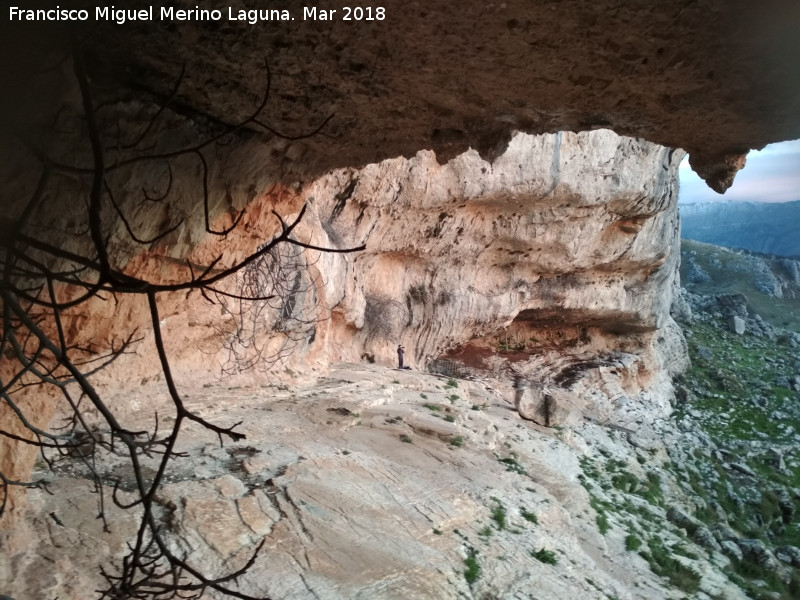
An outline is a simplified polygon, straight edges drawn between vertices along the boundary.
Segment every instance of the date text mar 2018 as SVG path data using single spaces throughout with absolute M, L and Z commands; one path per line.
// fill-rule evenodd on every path
M 386 9 L 383 7 L 352 7 L 346 6 L 339 9 L 320 9 L 316 7 L 303 7 L 303 20 L 332 21 L 332 20 L 353 21 L 383 21 L 386 17 Z

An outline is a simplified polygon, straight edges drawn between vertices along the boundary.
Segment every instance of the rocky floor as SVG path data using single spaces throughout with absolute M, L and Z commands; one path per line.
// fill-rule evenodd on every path
M 188 429 L 179 447 L 188 457 L 177 460 L 159 497 L 164 526 L 190 561 L 210 574 L 224 574 L 243 564 L 263 537 L 267 542 L 251 570 L 241 580 L 239 589 L 252 595 L 280 599 L 387 599 L 391 598 L 568 599 L 747 598 L 725 575 L 732 563 L 721 550 L 702 546 L 668 516 L 670 508 L 692 513 L 692 500 L 669 470 L 666 445 L 688 441 L 668 420 L 633 434 L 587 422 L 580 427 L 546 429 L 522 420 L 513 409 L 512 394 L 497 381 L 467 381 L 370 365 L 339 365 L 318 382 L 294 386 L 232 388 L 221 385 L 190 390 L 188 401 L 199 414 L 224 426 L 240 419 L 248 439 L 222 447 L 208 432 Z M 98 499 L 77 460 L 58 463 L 49 491 L 31 493 L 31 519 L 24 550 L 9 558 L 4 568 L 14 573 L 5 592 L 18 600 L 85 599 L 101 586 L 97 566 L 122 553 L 125 539 L 133 533 L 134 516 L 110 508 L 108 532 L 97 517 Z M 160 393 L 160 383 L 150 381 L 124 400 L 132 407 Z M 125 480 L 124 465 L 112 463 L 102 469 Z M 150 415 L 130 409 L 131 422 Z

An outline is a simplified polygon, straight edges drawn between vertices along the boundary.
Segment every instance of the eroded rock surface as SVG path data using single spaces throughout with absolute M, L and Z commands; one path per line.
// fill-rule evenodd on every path
M 490 164 L 472 150 L 442 166 L 430 151 L 408 159 L 394 159 L 359 170 L 341 169 L 305 186 L 271 186 L 250 200 L 237 229 L 222 240 L 205 235 L 191 191 L 192 171 L 187 165 L 188 181 L 175 175 L 176 200 L 160 223 L 177 223 L 176 231 L 150 247 L 133 243 L 123 227 L 109 228 L 114 260 L 128 275 L 164 281 L 188 278 L 187 260 L 199 270 L 222 254 L 228 264 L 253 252 L 279 229 L 272 209 L 289 221 L 306 205 L 305 218 L 296 231 L 299 240 L 319 246 L 343 249 L 366 245 L 356 254 L 323 254 L 309 249 L 283 258 L 291 262 L 291 308 L 266 309 L 257 324 L 265 355 L 281 360 L 251 369 L 242 376 L 249 381 L 263 379 L 260 367 L 290 368 L 293 378 L 324 369 L 333 361 L 370 359 L 386 365 L 394 363 L 397 343 L 405 343 L 412 366 L 419 369 L 444 353 L 464 366 L 496 374 L 514 372 L 532 380 L 587 393 L 577 410 L 603 422 L 618 412 L 607 400 L 628 409 L 630 420 L 649 418 L 640 401 L 630 399 L 648 389 L 657 415 L 668 411 L 669 373 L 682 367 L 680 335 L 671 325 L 668 309 L 679 254 L 675 171 L 683 153 L 605 131 L 514 137 L 506 153 Z M 153 346 L 147 302 L 141 297 L 122 297 L 113 303 L 97 300 L 63 312 L 62 318 L 71 344 L 110 345 L 136 333 L 143 340 L 93 380 L 103 393 L 113 393 L 159 376 L 161 368 Z M 160 295 L 161 325 L 171 363 L 179 382 L 213 381 L 230 360 L 231 318 L 199 296 Z M 223 209 L 231 182 L 256 178 L 256 159 L 224 146 L 214 151 L 221 161 L 209 183 L 222 228 L 232 216 Z M 143 237 L 160 231 L 133 199 L 143 186 L 153 186 L 153 174 L 143 167 L 119 183 L 119 197 L 131 202 L 131 226 Z M 51 233 L 62 243 L 90 254 L 78 203 Z M 9 472 L 27 473 L 34 458 L 30 448 L 13 460 Z M 57 180 L 65 199 L 76 182 Z M 116 408 L 124 415 L 144 407 L 124 403 Z M 45 426 L 54 408 L 35 412 Z M 246 204 L 238 191 L 235 202 Z
M 371 365 L 338 365 L 313 384 L 294 386 L 198 387 L 186 391 L 190 408 L 217 422 L 243 418 L 247 440 L 221 448 L 209 433 L 190 428 L 177 448 L 188 456 L 175 462 L 158 497 L 159 517 L 181 554 L 208 573 L 224 574 L 244 563 L 262 538 L 266 540 L 261 554 L 238 588 L 246 593 L 278 599 L 340 599 L 538 597 L 564 599 L 605 595 L 627 600 L 681 598 L 686 595 L 652 573 L 644 559 L 624 547 L 633 522 L 649 529 L 657 520 L 662 543 L 678 548 L 684 541 L 679 530 L 667 524 L 663 510 L 634 495 L 624 496 L 643 505 L 640 513 L 608 514 L 610 529 L 604 536 L 598 528 L 594 497 L 622 506 L 610 486 L 602 488 L 590 464 L 624 464 L 634 481 L 644 480 L 662 459 L 663 444 L 648 453 L 654 463 L 642 466 L 635 458 L 637 450 L 618 439 L 614 431 L 586 421 L 560 430 L 541 428 L 517 416 L 512 401 L 497 390 L 502 382 L 489 379 L 465 381 Z M 58 460 L 51 488 L 55 496 L 33 491 L 28 521 L 5 546 L 0 573 L 15 600 L 38 600 L 53 594 L 64 600 L 85 600 L 87 591 L 101 588 L 97 565 L 123 553 L 122 538 L 130 534 L 131 516 L 109 507 L 109 532 L 96 517 L 98 499 L 79 460 Z M 720 564 L 700 556 L 686 562 L 703 574 L 703 589 L 734 600 L 745 597 L 723 577 Z M 161 384 L 154 381 L 125 396 L 126 401 L 151 402 Z M 122 499 L 131 481 L 113 461 L 102 467 L 104 476 L 122 476 Z M 467 556 L 475 556 L 481 572 L 470 584 L 465 575 Z M 141 411 L 128 422 L 137 426 L 151 425 L 152 414 Z M 531 555 L 544 549 L 554 554 L 553 565 Z

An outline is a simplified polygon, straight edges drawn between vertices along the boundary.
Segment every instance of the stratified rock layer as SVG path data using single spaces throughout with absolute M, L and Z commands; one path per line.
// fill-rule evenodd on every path
M 357 359 L 365 352 L 389 361 L 396 343 L 404 343 L 417 365 L 468 340 L 498 332 L 515 321 L 534 329 L 585 327 L 620 334 L 652 331 L 666 324 L 672 281 L 679 256 L 675 248 L 678 232 L 675 173 L 682 154 L 656 145 L 621 137 L 608 131 L 515 137 L 506 153 L 493 163 L 484 162 L 473 150 L 441 166 L 429 152 L 409 160 L 395 159 L 357 171 L 341 170 L 316 182 L 302 192 L 325 233 L 316 243 L 350 246 L 366 243 L 366 250 L 352 257 L 352 291 L 340 287 L 329 296 L 327 304 L 333 308 L 332 339 L 341 342 L 341 358 Z M 350 278 L 320 269 L 329 288 Z
M 282 256 L 293 265 L 288 301 L 280 309 L 261 312 L 259 344 L 279 356 L 266 375 L 295 378 L 325 371 L 333 361 L 364 361 L 393 365 L 397 343 L 405 344 L 411 366 L 418 370 L 444 354 L 463 367 L 498 376 L 491 395 L 513 405 L 510 372 L 544 386 L 570 408 L 565 420 L 544 423 L 579 425 L 588 420 L 617 426 L 652 423 L 669 411 L 670 373 L 685 364 L 685 350 L 668 312 L 678 259 L 677 168 L 684 153 L 606 131 L 515 137 L 504 154 L 490 164 L 472 150 L 442 166 L 430 151 L 365 167 L 335 171 L 305 186 L 275 187 L 255 193 L 237 229 L 223 240 L 204 238 L 195 220 L 187 219 L 167 238 L 146 249 L 126 241 L 126 230 L 109 228 L 115 263 L 130 275 L 168 281 L 187 274 L 186 261 L 204 266 L 225 250 L 221 266 L 249 254 L 274 235 L 278 226 L 273 209 L 290 222 L 305 204 L 305 216 L 293 235 L 311 246 L 345 249 L 364 244 L 365 250 L 350 254 L 324 253 L 309 248 Z M 116 303 L 95 300 L 63 312 L 64 329 L 70 343 L 108 345 L 136 330 L 143 340 L 92 379 L 121 422 L 132 425 L 156 409 L 165 417 L 161 367 L 153 347 L 145 298 L 121 296 Z M 199 561 L 214 572 L 226 570 L 215 556 L 231 556 L 227 564 L 235 564 L 252 540 L 292 523 L 294 495 L 265 504 L 261 493 L 246 494 L 235 481 L 219 480 L 218 490 L 166 486 L 162 505 L 181 514 L 177 532 L 187 551 L 207 546 L 213 551 Z M 160 325 L 178 386 L 195 388 L 215 380 L 231 355 L 231 319 L 201 297 L 164 293 L 159 298 Z M 219 205 L 227 181 L 246 182 L 256 160 L 240 161 L 226 151 L 211 180 L 211 202 Z M 402 417 L 413 432 L 457 445 L 463 443 L 464 432 L 453 424 L 420 413 Z M 328 546 L 312 566 L 301 567 L 299 580 L 312 571 L 341 573 L 333 563 L 352 553 L 337 530 L 313 533 Z M 5 545 L 33 573 L 40 565 L 25 550 L 25 529 L 7 535 Z M 29 447 L 8 452 L 11 472 L 27 477 L 35 456 Z M 391 554 L 393 573 L 418 569 L 416 552 L 400 548 Z M 123 532 L 79 560 L 89 563 L 120 552 Z M 190 212 L 194 197 L 176 172 L 177 197 L 169 210 Z M 136 170 L 118 185 L 130 202 L 149 174 Z M 317 474 L 298 471 L 308 501 L 320 492 Z M 359 574 L 353 587 L 383 598 L 369 575 Z M 80 252 L 87 241 L 65 228 L 54 232 Z M 136 229 L 151 234 L 159 228 L 134 211 Z M 65 568 L 58 582 L 44 581 L 41 588 L 70 590 Z M 35 414 L 45 425 L 56 408 L 48 403 Z M 264 383 L 257 367 L 241 377 L 244 382 Z M 262 471 L 256 460 L 242 467 L 248 474 Z M 226 521 L 232 503 L 243 521 Z M 147 384 L 153 394 L 124 393 Z M 225 395 L 219 404 L 226 413 L 235 408 Z M 286 543 L 297 544 L 296 532 L 286 532 Z M 419 588 L 417 597 L 431 597 L 429 588 Z M 399 473 L 409 472 L 399 454 Z M 414 583 L 404 575 L 401 590 Z M 338 510 L 335 499 L 326 502 L 330 510 Z M 340 597 L 326 585 L 326 597 Z M 297 455 L 308 440 L 298 439 Z M 459 492 L 446 502 L 461 502 Z M 190 468 L 203 469 L 203 459 Z
M 613 596 L 625 600 L 678 600 L 687 595 L 653 572 L 640 554 L 625 547 L 632 533 L 693 552 L 690 568 L 702 573 L 702 591 L 731 600 L 744 600 L 748 596 L 725 578 L 729 562 L 694 545 L 664 517 L 665 509 L 633 492 L 624 494 L 602 478 L 619 477 L 610 468 L 622 469 L 628 482 L 662 481 L 658 489 L 684 499 L 673 478 L 686 479 L 661 468 L 665 445 L 690 449 L 691 432 L 682 435 L 664 421 L 658 431 L 647 430 L 655 442 L 649 451 L 638 452 L 611 430 L 584 421 L 574 427 L 546 429 L 520 419 L 496 389 L 498 380 L 459 381 L 448 388 L 447 379 L 424 373 L 391 370 L 378 365 L 341 365 L 312 385 L 231 387 L 226 385 L 191 388 L 190 407 L 215 423 L 243 419 L 247 440 L 221 447 L 210 434 L 190 427 L 177 449 L 188 455 L 175 462 L 158 497 L 158 518 L 177 551 L 205 573 L 223 574 L 243 564 L 263 538 L 265 547 L 237 589 L 254 597 L 287 600 L 546 598 L 556 600 Z M 131 518 L 112 506 L 109 533 L 96 518 L 97 498 L 81 461 L 67 457 L 59 463 L 52 497 L 39 489 L 32 494 L 30 520 L 19 533 L 25 544 L 0 555 L 0 573 L 16 600 L 35 600 L 57 596 L 62 600 L 86 600 L 88 591 L 103 587 L 96 563 L 123 553 L 121 540 L 131 534 Z M 124 400 L 144 404 L 158 393 L 159 382 L 151 382 L 126 395 Z M 124 464 L 102 464 L 104 476 L 124 476 Z M 467 579 L 465 559 L 472 555 L 480 568 L 477 578 Z M 141 427 L 152 425 L 145 410 L 129 421 Z M 541 549 L 554 553 L 549 564 L 535 557 Z M 599 514 L 605 514 L 607 531 L 599 530 Z M 222 600 L 212 589 L 204 598 Z

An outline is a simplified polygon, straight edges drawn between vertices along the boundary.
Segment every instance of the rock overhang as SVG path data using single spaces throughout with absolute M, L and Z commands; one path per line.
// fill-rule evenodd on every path
M 728 189 L 748 150 L 800 136 L 800 71 L 800 38 L 794 29 L 800 20 L 800 5 L 789 0 L 773 0 L 756 4 L 742 1 L 586 3 L 579 0 L 510 0 L 502 3 L 462 2 L 413 3 L 385 0 L 383 20 L 343 21 L 341 7 L 334 21 L 303 20 L 303 2 L 288 0 L 283 5 L 294 21 L 230 21 L 224 9 L 220 21 L 92 22 L 86 43 L 94 82 L 105 84 L 107 95 L 144 92 L 162 98 L 170 95 L 183 67 L 184 73 L 172 106 L 233 124 L 259 104 L 269 64 L 272 76 L 271 96 L 260 122 L 291 137 L 321 128 L 321 135 L 295 142 L 293 166 L 281 176 L 308 178 L 335 167 L 356 166 L 432 148 L 443 162 L 471 147 L 490 159 L 501 154 L 514 130 L 532 133 L 610 128 L 618 133 L 688 150 L 692 165 L 718 193 Z M 36 100 L 5 85 L 7 101 L 25 99 L 25 106 L 43 106 L 41 89 L 31 85 Z M 25 87 L 33 78 L 27 63 L 16 74 L 17 87 Z M 39 24 L 17 23 L 14 29 L 26 40 Z M 194 8 L 196 3 L 178 0 L 177 8 Z M 20 61 L 36 61 L 36 52 Z M 270 137 L 269 129 L 253 127 Z M 24 50 L 33 45 L 20 39 Z

